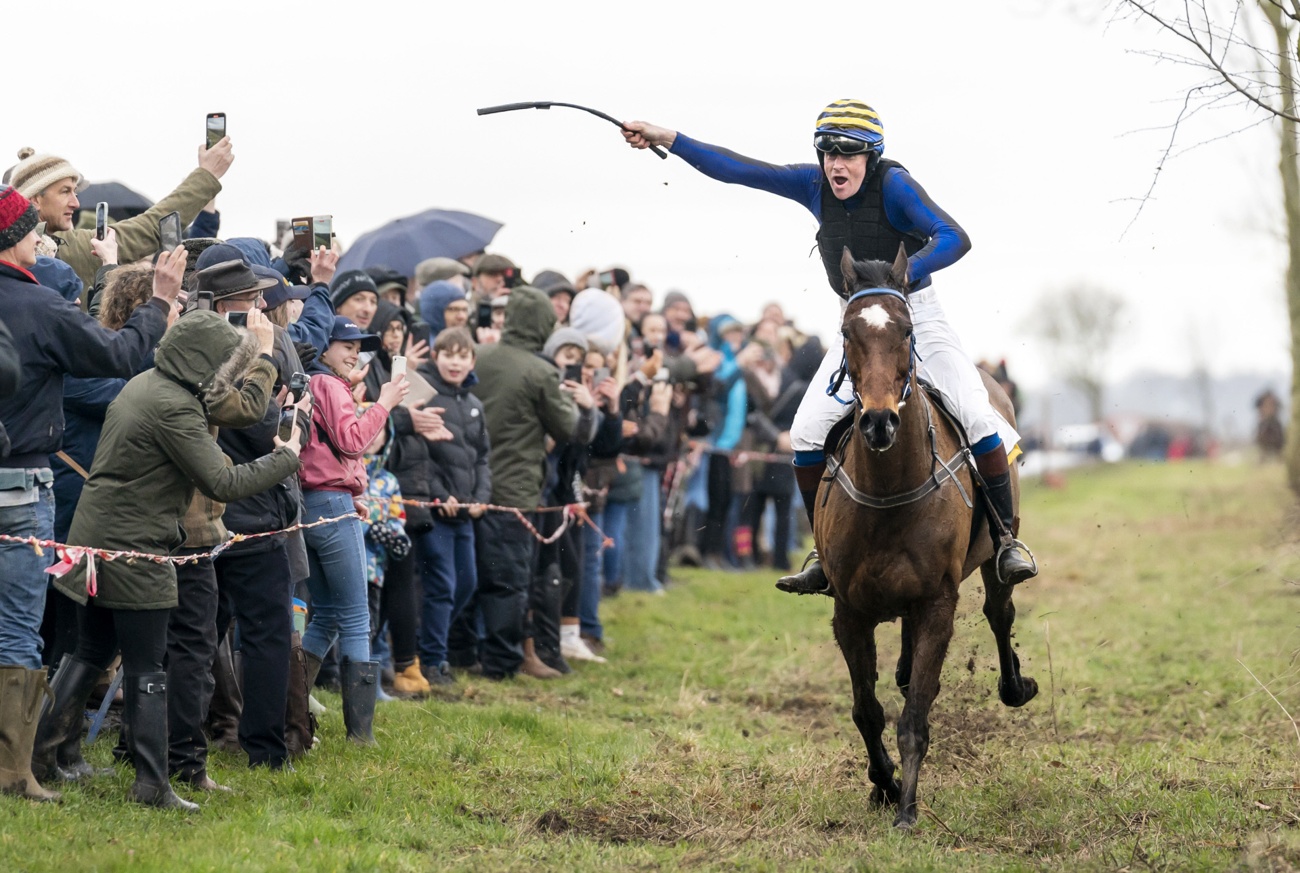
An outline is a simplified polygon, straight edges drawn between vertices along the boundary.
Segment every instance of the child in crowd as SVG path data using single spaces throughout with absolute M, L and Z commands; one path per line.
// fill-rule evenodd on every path
M 419 645 L 420 664 L 430 685 L 447 685 L 455 682 L 448 665 L 448 636 L 451 623 L 464 609 L 477 587 L 474 520 L 481 517 L 490 498 L 489 443 L 482 402 L 469 391 L 475 383 L 475 346 L 467 329 L 460 327 L 444 329 L 434 340 L 431 360 L 422 365 L 418 371 L 438 392 L 437 405 L 443 409 L 443 425 L 453 434 L 449 441 L 429 442 L 432 499 L 443 504 L 435 510 L 432 531 L 415 537 L 416 555 L 423 587 L 423 595 Z

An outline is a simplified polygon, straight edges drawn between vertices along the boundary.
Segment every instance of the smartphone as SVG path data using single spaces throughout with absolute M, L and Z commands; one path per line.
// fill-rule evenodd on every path
M 611 370 L 607 367 L 596 368 L 593 374 L 593 389 L 599 386 L 611 376 Z
M 248 312 L 231 312 L 225 313 L 227 319 L 229 323 L 237 327 L 247 327 Z
M 297 250 L 305 252 L 310 252 L 312 248 L 312 218 L 308 217 L 292 218 L 290 222 L 291 240 L 285 251 Z
M 478 303 L 476 327 L 487 328 L 492 328 L 492 308 L 489 300 Z
M 392 365 L 390 381 L 395 382 L 404 377 L 407 371 L 407 360 L 405 356 L 394 356 L 392 359 Z
M 311 220 L 312 243 L 311 250 L 317 250 L 322 247 L 329 251 L 332 247 L 332 215 L 314 216 Z
M 182 244 L 183 236 L 179 213 L 174 211 L 162 217 L 159 221 L 160 247 L 161 251 L 171 251 Z
M 289 441 L 291 437 L 297 413 L 297 409 L 293 406 L 287 406 L 281 409 L 278 424 L 278 435 L 282 441 Z
M 108 202 L 97 202 L 95 214 L 95 238 L 101 241 L 105 239 L 108 219 Z
M 582 363 L 566 365 L 563 372 L 563 380 L 567 381 L 580 382 L 582 377 Z
M 290 393 L 296 402 L 300 401 L 307 392 L 307 388 L 309 383 L 309 378 L 304 372 L 295 372 L 291 377 L 288 385 Z
M 206 117 L 206 148 L 211 149 L 222 139 L 226 136 L 226 117 L 225 113 L 209 113 Z
M 289 241 L 288 236 L 290 232 L 291 222 L 285 219 L 277 219 L 275 225 L 275 235 L 273 238 L 277 247 L 282 250 L 288 245 Z

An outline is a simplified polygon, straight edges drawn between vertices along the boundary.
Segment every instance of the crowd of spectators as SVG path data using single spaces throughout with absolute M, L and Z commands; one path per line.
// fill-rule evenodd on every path
M 551 680 L 618 656 L 617 629 L 602 624 L 601 601 L 627 591 L 664 595 L 681 563 L 719 570 L 788 569 L 797 534 L 788 428 L 824 353 L 774 302 L 750 325 L 724 312 L 703 317 L 681 290 L 658 295 L 626 269 L 527 272 L 502 253 L 478 251 L 424 260 L 409 277 L 378 263 L 339 272 L 340 246 L 297 249 L 286 239 L 222 238 L 217 194 L 234 155 L 226 139 L 199 152 L 198 167 L 152 209 L 111 224 L 101 240 L 83 219 L 82 176 L 66 158 L 24 150 L 0 187 L 0 738 L 0 789 L 38 800 L 57 799 L 56 783 L 96 776 L 80 752 L 87 708 L 115 674 L 121 679 L 122 732 L 114 757 L 135 767 L 134 801 L 192 809 L 170 786 L 221 791 L 206 768 L 210 744 L 244 753 L 250 766 L 284 768 L 318 744 L 313 687 L 339 691 L 348 738 L 372 744 L 376 700 L 443 694 L 465 678 Z M 158 219 L 175 210 L 187 229 L 182 246 L 161 251 Z

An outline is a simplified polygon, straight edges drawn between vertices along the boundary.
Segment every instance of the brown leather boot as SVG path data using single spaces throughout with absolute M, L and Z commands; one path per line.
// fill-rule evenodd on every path
M 523 641 L 524 658 L 518 672 L 537 679 L 554 679 L 563 676 L 561 672 L 546 665 L 538 656 L 535 649 L 533 638 L 529 637 Z

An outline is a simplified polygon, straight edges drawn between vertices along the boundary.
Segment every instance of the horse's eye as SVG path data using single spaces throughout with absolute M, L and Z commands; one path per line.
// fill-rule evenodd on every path
M 913 329 L 909 328 L 905 330 L 904 337 L 906 339 L 910 339 L 913 334 Z

